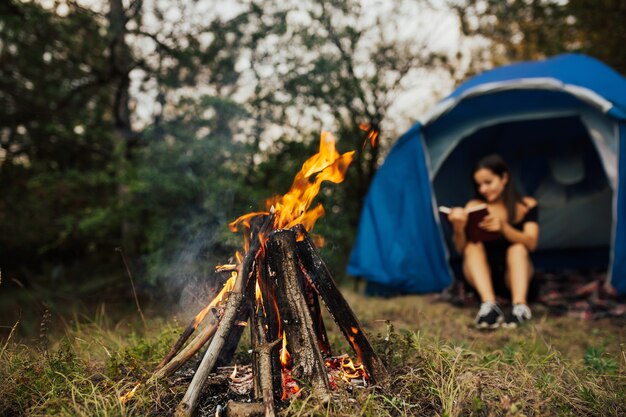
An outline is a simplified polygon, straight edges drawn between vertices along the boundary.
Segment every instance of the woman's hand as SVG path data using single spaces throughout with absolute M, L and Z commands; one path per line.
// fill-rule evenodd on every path
M 459 207 L 453 207 L 448 215 L 448 219 L 451 223 L 454 229 L 455 230 L 459 231 L 464 229 L 467 222 L 468 216 L 466 212 L 463 208 Z
M 492 214 L 488 214 L 488 215 L 484 217 L 482 221 L 479 223 L 479 227 L 485 230 L 495 232 L 502 232 L 503 226 L 503 221 L 497 216 Z

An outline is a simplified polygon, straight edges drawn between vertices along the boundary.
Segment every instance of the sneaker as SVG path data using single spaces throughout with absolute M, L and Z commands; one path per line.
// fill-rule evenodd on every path
M 500 308 L 493 302 L 483 302 L 481 305 L 474 322 L 476 327 L 480 329 L 493 329 L 498 328 L 503 321 L 504 320 L 504 316 Z
M 530 308 L 525 304 L 514 304 L 514 305 L 503 326 L 507 328 L 516 328 L 531 319 L 532 315 Z

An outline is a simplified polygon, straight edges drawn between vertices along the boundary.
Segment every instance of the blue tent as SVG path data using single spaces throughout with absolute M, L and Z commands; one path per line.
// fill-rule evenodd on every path
M 500 67 L 471 78 L 434 107 L 424 123 L 417 123 L 397 141 L 375 177 L 366 199 L 355 244 L 349 262 L 348 273 L 397 292 L 416 293 L 440 291 L 450 284 L 459 264 L 459 257 L 452 248 L 446 224 L 441 223 L 436 207 L 440 205 L 462 205 L 472 197 L 471 169 L 481 156 L 494 152 L 502 155 L 509 165 L 523 192 L 538 199 L 540 206 L 540 241 L 533 258 L 537 269 L 568 270 L 589 267 L 608 269 L 608 280 L 620 294 L 626 294 L 626 137 L 626 79 L 599 61 L 581 54 L 564 54 L 542 61 L 526 62 Z

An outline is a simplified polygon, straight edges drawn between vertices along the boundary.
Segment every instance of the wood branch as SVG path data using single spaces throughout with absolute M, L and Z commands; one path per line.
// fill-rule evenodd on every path
M 256 295 L 256 287 L 251 296 L 249 291 L 246 296 L 246 300 L 249 306 L 250 312 L 250 325 L 250 335 L 252 350 L 252 363 L 253 385 L 253 390 L 254 398 L 258 400 L 262 398 L 262 392 L 259 369 L 260 369 L 259 358 L 257 347 L 267 342 L 266 333 L 264 323 L 264 315 L 257 310 L 261 307 L 257 304 Z M 258 282 L 260 277 L 260 273 L 259 269 L 263 268 L 263 267 L 260 261 L 255 264 L 255 275 Z
M 175 414 L 177 417 L 186 416 L 190 416 L 197 404 L 198 397 L 207 377 L 214 366 L 218 356 L 222 349 L 235 322 L 243 297 L 240 292 L 231 292 L 229 296 L 224 314 L 217 331 L 210 344 L 190 384 L 186 393 L 181 402 L 178 406 Z
M 188 345 L 183 349 L 171 360 L 161 368 L 156 370 L 155 371 L 150 379 L 155 380 L 169 376 L 177 370 L 197 353 L 215 334 L 219 325 L 219 321 L 212 312 L 209 312 L 210 317 L 206 325 L 200 329 L 196 335 Z
M 255 233 L 251 238 L 249 249 L 238 269 L 237 279 L 236 279 L 233 290 L 230 294 L 227 302 L 223 317 L 217 331 L 210 344 L 190 384 L 186 393 L 181 402 L 177 407 L 176 412 L 176 417 L 186 416 L 190 416 L 197 404 L 200 392 L 205 382 L 208 375 L 213 368 L 218 357 L 226 341 L 242 305 L 243 297 L 243 290 L 247 285 L 252 269 L 253 263 L 258 254 L 261 244 L 258 237 L 260 233 L 267 233 L 272 227 L 274 215 L 264 216 L 264 218 L 259 233 Z
M 264 412 L 264 408 L 263 404 L 259 403 L 245 403 L 241 402 L 229 401 L 225 408 L 225 417 L 259 417 L 263 416 Z
M 264 316 L 260 315 L 263 322 L 261 325 L 265 333 L 264 341 L 268 342 L 282 337 L 281 328 L 279 321 L 279 314 L 277 302 L 276 287 L 276 281 L 268 279 L 269 275 L 267 260 L 265 259 L 260 265 L 259 288 L 260 286 L 263 303 L 262 309 Z M 282 396 L 282 376 L 280 360 L 278 355 L 273 355 L 272 360 L 274 395 L 278 397 Z
M 316 289 L 331 316 L 340 329 L 355 352 L 358 359 L 365 367 L 372 383 L 384 384 L 388 379 L 388 373 L 382 362 L 373 349 L 363 329 L 346 300 L 338 289 L 324 261 L 304 227 L 299 225 L 294 228 L 304 238 L 297 243 L 297 252 L 308 278 Z
M 261 382 L 262 395 L 265 412 L 265 417 L 275 417 L 274 400 L 274 390 L 272 374 L 272 356 L 278 356 L 271 353 L 282 340 L 283 339 L 278 339 L 273 342 L 260 345 L 256 349 L 259 356 L 259 367 L 261 378 L 260 382 Z
M 199 323 L 194 323 L 197 321 L 194 319 L 187 327 L 182 333 L 179 338 L 171 348 L 169 352 L 166 355 L 156 367 L 154 371 L 155 373 L 162 368 L 177 354 L 180 349 L 195 330 Z
M 208 305 L 201 310 L 191 321 L 179 337 L 168 353 L 156 367 L 154 372 L 158 371 L 166 365 L 179 351 L 187 340 L 193 333 L 203 322 L 207 315 L 215 315 L 211 313 L 215 310 L 215 308 L 218 303 L 217 296 L 210 301 Z M 222 275 L 219 272 L 214 275 L 214 279 L 219 282 L 224 286 L 226 281 Z M 204 334 L 200 339 L 196 338 L 189 344 L 191 345 L 203 338 Z M 197 348 L 192 354 L 196 352 Z M 214 334 L 214 329 L 212 334 Z
M 285 332 L 293 362 L 292 373 L 295 379 L 303 381 L 311 386 L 312 393 L 321 400 L 326 402 L 330 397 L 330 388 L 327 374 L 314 329 L 313 322 L 304 297 L 301 283 L 303 279 L 297 260 L 296 247 L 296 233 L 291 230 L 277 230 L 268 237 L 266 252 L 270 281 L 277 281 L 277 298 L 281 324 Z
M 249 303 L 242 303 L 237 316 L 235 319 L 235 326 L 229 333 L 228 338 L 217 359 L 213 369 L 221 366 L 225 366 L 230 364 L 245 328 L 244 324 L 246 324 L 250 315 L 251 309 Z M 250 296 L 254 299 L 254 279 L 248 281 L 245 298 L 249 298 Z
M 312 317 L 314 328 L 323 358 L 332 356 L 332 352 L 330 344 L 324 324 L 317 292 L 307 277 L 302 284 L 305 291 L 305 299 Z M 303 273 L 306 277 L 306 271 L 302 268 Z

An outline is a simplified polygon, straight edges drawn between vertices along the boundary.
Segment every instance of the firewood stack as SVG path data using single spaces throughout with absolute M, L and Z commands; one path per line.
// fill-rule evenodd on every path
M 232 275 L 222 292 L 196 316 L 154 372 L 152 379 L 156 380 L 171 375 L 204 346 L 209 345 L 184 397 L 176 410 L 176 416 L 189 416 L 194 411 L 204 384 L 217 363 L 229 360 L 238 344 L 244 328 L 241 324 L 248 322 L 253 350 L 252 358 L 253 390 L 254 399 L 263 403 L 266 416 L 273 416 L 275 404 L 303 390 L 323 401 L 328 401 L 335 384 L 329 378 L 327 368 L 343 361 L 333 357 L 321 313 L 320 299 L 356 354 L 357 364 L 368 384 L 381 384 L 387 379 L 387 372 L 350 307 L 338 289 L 315 244 L 308 233 L 317 218 L 323 214 L 323 208 L 308 209 L 323 180 L 341 182 L 352 157 L 352 151 L 340 156 L 335 150 L 334 140 L 330 134 L 323 133 L 319 153 L 306 161 L 288 193 L 283 197 L 271 200 L 272 206 L 270 212 L 246 214 L 231 224 L 231 230 L 243 225 L 245 241 L 245 254 L 236 265 L 221 266 L 219 270 Z M 194 332 L 196 336 L 183 347 Z
M 157 379 L 170 375 L 192 357 L 205 343 L 209 345 L 183 399 L 177 409 L 177 416 L 189 416 L 195 408 L 204 383 L 220 357 L 232 355 L 244 328 L 241 323 L 248 320 L 253 348 L 253 364 L 254 398 L 263 402 L 266 415 L 274 415 L 275 401 L 287 398 L 290 394 L 283 379 L 289 378 L 299 383 L 298 389 L 307 389 L 320 400 L 327 401 L 332 390 L 324 360 L 332 355 L 321 312 L 319 297 L 357 355 L 357 361 L 364 366 L 369 385 L 384 382 L 387 377 L 386 369 L 374 351 L 356 317 L 337 287 L 317 248 L 304 227 L 300 225 L 287 229 L 271 230 L 273 215 L 259 215 L 251 221 L 249 249 L 239 266 L 233 287 L 220 314 L 209 312 L 203 316 L 208 321 L 188 347 L 180 350 L 199 323 L 195 318 L 154 372 L 153 378 Z M 285 360 L 285 349 L 278 350 L 284 336 L 291 359 Z

